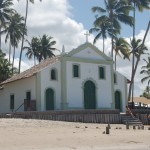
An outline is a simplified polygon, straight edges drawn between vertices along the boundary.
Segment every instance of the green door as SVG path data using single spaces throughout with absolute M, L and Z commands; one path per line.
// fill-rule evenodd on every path
M 96 101 L 95 88 L 95 84 L 91 81 L 87 81 L 84 85 L 84 108 L 87 109 L 96 109 Z
M 116 91 L 115 94 L 115 109 L 119 109 L 121 112 L 121 95 L 119 91 Z
M 54 90 L 50 88 L 46 90 L 46 110 L 54 110 Z

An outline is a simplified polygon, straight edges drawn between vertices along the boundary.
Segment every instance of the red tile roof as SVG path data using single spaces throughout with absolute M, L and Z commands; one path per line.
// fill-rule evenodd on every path
M 38 65 L 34 66 L 27 70 L 19 74 L 17 74 L 6 80 L 1 83 L 0 84 L 1 85 L 5 85 L 3 84 L 9 83 L 14 81 L 19 80 L 26 78 L 28 78 L 34 75 L 39 72 L 44 68 L 51 64 L 53 64 L 59 61 L 60 56 L 54 56 L 56 57 L 49 58 L 45 60 L 44 60 L 40 63 Z

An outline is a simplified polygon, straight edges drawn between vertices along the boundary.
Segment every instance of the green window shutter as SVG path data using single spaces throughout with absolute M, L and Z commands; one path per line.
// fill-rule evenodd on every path
M 79 66 L 77 65 L 73 65 L 73 77 L 79 77 Z
M 30 107 L 31 96 L 31 92 L 29 91 L 27 92 L 26 93 L 26 98 L 27 102 L 25 103 L 27 103 L 27 107 Z
M 10 109 L 13 110 L 14 108 L 14 95 L 10 95 Z
M 105 79 L 105 68 L 103 67 L 99 67 L 99 78 L 101 79 Z
M 51 80 L 56 80 L 56 70 L 52 69 L 51 72 Z
M 116 85 L 117 81 L 117 77 L 115 73 L 114 75 L 114 82 Z

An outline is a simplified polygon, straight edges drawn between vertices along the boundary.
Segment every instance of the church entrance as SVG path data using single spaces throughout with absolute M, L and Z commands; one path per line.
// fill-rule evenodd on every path
M 121 93 L 118 91 L 116 91 L 115 94 L 115 109 L 119 109 L 121 112 Z
M 85 81 L 84 88 L 84 108 L 87 109 L 96 109 L 96 93 L 95 88 L 96 90 L 95 84 L 91 81 L 87 81 L 86 83 Z
M 50 88 L 46 90 L 46 110 L 54 110 L 54 90 Z

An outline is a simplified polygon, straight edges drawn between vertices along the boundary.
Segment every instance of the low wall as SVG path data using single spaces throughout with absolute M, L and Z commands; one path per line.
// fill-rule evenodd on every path
M 136 115 L 137 114 L 150 114 L 150 109 L 131 109 L 132 113 Z
M 49 120 L 62 121 L 75 122 L 92 123 L 105 123 L 116 124 L 120 124 L 121 122 L 121 118 L 119 110 L 66 110 L 68 111 L 64 110 L 66 111 L 54 111 L 36 112 L 24 112 L 4 114 L 0 114 L 0 118 L 16 118 L 33 119 L 38 119 Z

